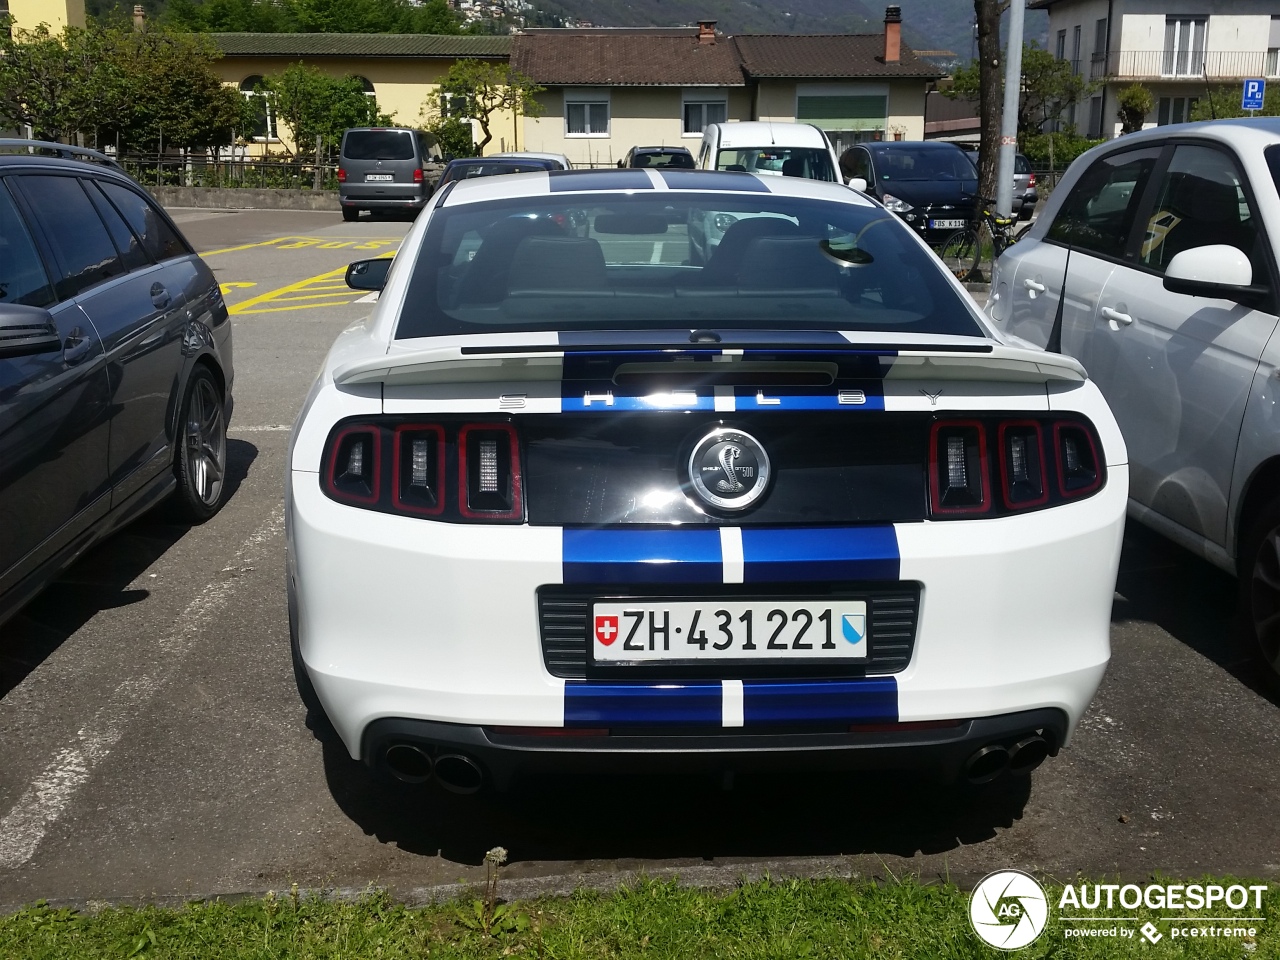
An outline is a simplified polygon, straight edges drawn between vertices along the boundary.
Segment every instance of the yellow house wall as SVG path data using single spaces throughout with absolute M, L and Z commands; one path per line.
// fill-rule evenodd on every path
M 871 93 L 881 93 L 887 85 L 888 93 L 885 139 L 892 139 L 895 132 L 901 130 L 903 140 L 924 140 L 924 118 L 927 84 L 922 80 L 899 81 L 837 82 L 822 86 L 856 95 L 861 90 Z M 797 96 L 797 83 L 793 81 L 761 81 L 757 89 L 757 119 L 784 122 L 794 122 L 796 118 Z
M 697 88 L 663 87 L 615 87 L 611 88 L 566 88 L 574 92 L 590 92 L 594 95 L 607 96 L 610 104 L 610 121 L 608 135 L 568 135 L 565 115 L 565 88 L 552 88 L 536 97 L 544 109 L 541 117 L 524 119 L 522 149 L 564 154 L 577 166 L 616 164 L 634 146 L 672 145 L 685 146 L 695 153 L 702 134 L 683 135 L 683 104 L 686 96 L 704 92 Z M 733 120 L 749 119 L 751 106 L 748 92 L 743 88 L 714 88 L 726 97 L 728 119 Z
M 86 23 L 85 6 L 83 0 L 9 0 L 9 12 L 15 26 L 22 29 L 30 30 L 42 23 L 47 24 L 55 34 L 67 26 L 85 27 Z
M 421 114 L 423 105 L 429 95 L 437 90 L 452 62 L 447 60 L 367 58 L 357 57 L 309 57 L 301 61 L 333 76 L 356 75 L 368 79 L 373 86 L 379 110 L 391 116 L 397 125 L 415 127 L 424 125 L 425 119 Z M 224 82 L 237 88 L 242 81 L 253 75 L 269 76 L 280 72 L 295 61 L 289 58 L 228 56 L 216 61 L 215 68 Z M 512 114 L 506 111 L 491 118 L 490 125 L 494 140 L 486 147 L 485 154 L 514 149 L 516 125 Z M 293 147 L 286 129 L 280 129 L 281 142 L 269 144 L 272 151 Z M 477 140 L 482 136 L 477 126 Z

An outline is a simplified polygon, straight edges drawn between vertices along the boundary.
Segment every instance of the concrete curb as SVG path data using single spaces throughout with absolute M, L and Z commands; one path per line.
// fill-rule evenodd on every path
M 335 212 L 339 210 L 338 191 L 326 191 L 262 188 L 229 188 L 150 186 L 144 184 L 152 195 L 165 207 L 211 208 L 216 209 L 257 209 L 322 211 Z
M 526 901 L 550 897 L 566 897 L 581 889 L 607 894 L 645 879 L 678 880 L 682 886 L 711 890 L 729 890 L 741 882 L 757 881 L 766 876 L 777 878 L 871 880 L 895 882 L 902 878 L 887 870 L 865 875 L 828 857 L 757 861 L 739 864 L 702 865 L 646 870 L 630 870 L 604 874 L 562 874 L 539 877 L 501 879 L 499 889 L 501 902 Z M 290 896 L 291 886 L 286 884 L 279 887 L 202 895 L 158 895 L 147 897 L 48 899 L 46 904 L 53 909 L 67 908 L 91 915 L 109 909 L 153 906 L 174 909 L 189 903 L 219 901 L 231 903 L 272 895 L 281 898 Z M 457 883 L 405 888 L 370 883 L 367 887 L 299 887 L 298 896 L 305 898 L 316 897 L 335 902 L 355 901 L 372 891 L 387 890 L 396 902 L 412 907 L 443 903 L 470 895 L 479 896 L 483 886 L 482 879 L 473 884 Z M 0 904 L 0 916 L 12 915 L 30 904 Z M 972 878 L 953 875 L 946 879 L 964 888 L 967 882 L 975 882 L 981 877 L 976 874 Z M 918 876 L 922 883 L 943 882 L 943 877 Z

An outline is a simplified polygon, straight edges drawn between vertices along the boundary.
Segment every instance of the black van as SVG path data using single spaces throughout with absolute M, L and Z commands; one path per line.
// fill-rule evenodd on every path
M 342 142 L 338 173 L 340 202 L 344 220 L 355 221 L 361 210 L 406 210 L 416 212 L 425 205 L 443 168 L 438 140 L 429 132 L 407 128 L 353 128 L 345 131 Z

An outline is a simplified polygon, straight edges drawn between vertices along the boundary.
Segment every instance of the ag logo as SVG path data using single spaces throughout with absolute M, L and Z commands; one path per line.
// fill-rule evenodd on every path
M 595 617 L 595 635 L 597 640 L 605 646 L 611 645 L 617 637 L 619 632 L 619 618 L 615 616 L 608 616 L 600 615 Z
M 970 903 L 970 921 L 975 932 L 987 945 L 1004 950 L 1017 950 L 1032 944 L 1043 933 L 1048 917 L 1048 901 L 1043 888 L 1033 877 L 1019 870 L 1002 870 L 988 875 L 974 888 Z

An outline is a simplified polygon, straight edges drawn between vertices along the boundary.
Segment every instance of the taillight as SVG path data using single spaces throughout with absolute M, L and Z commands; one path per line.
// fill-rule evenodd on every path
M 931 431 L 930 454 L 931 503 L 934 514 L 970 514 L 987 512 L 991 505 L 986 433 L 981 421 L 936 421 Z
M 424 181 L 424 171 L 420 168 L 415 168 L 413 172 L 413 182 L 420 183 Z
M 376 428 L 365 426 L 352 426 L 342 430 L 331 442 L 325 486 L 333 498 L 346 503 L 371 504 L 378 502 L 381 491 L 381 462 L 379 433 Z
M 1092 432 L 1080 423 L 1056 423 L 1054 429 L 1055 446 L 1058 462 L 1059 491 L 1063 497 L 1072 498 L 1095 492 L 1102 484 L 1102 475 L 1100 461 Z
M 1029 187 L 1036 187 L 1036 177 L 1034 173 L 1029 174 Z
M 1049 489 L 1044 470 L 1045 461 L 1042 429 L 1039 421 L 1002 421 L 998 428 L 998 448 L 1000 452 L 1000 470 L 1003 502 L 1008 509 L 1016 510 L 1045 504 L 1049 497 Z
M 957 519 L 965 517 L 1003 515 L 1055 505 L 1097 492 L 1105 482 L 1105 468 L 1100 455 L 1100 445 L 1093 427 L 1083 420 L 1054 417 L 1004 419 L 987 415 L 962 419 L 937 419 L 930 432 L 928 459 L 929 516 L 935 519 Z M 999 497 L 992 492 L 992 479 L 999 485 Z
M 405 424 L 394 428 L 393 451 L 393 503 L 395 507 L 414 513 L 433 516 L 442 514 L 445 507 L 445 446 L 444 431 L 441 426 L 432 424 Z
M 458 433 L 459 477 L 459 510 L 464 517 L 475 519 L 515 519 L 523 514 L 522 489 L 518 441 L 515 429 L 509 424 L 467 424 Z
M 387 418 L 374 421 L 347 421 L 334 428 L 325 446 L 322 487 L 327 496 L 342 503 L 383 512 L 433 518 L 454 522 L 522 522 L 524 518 L 523 483 L 518 433 L 510 422 L 468 422 L 459 417 L 428 423 L 402 418 Z M 381 481 L 385 469 L 390 482 Z
M 347 173 L 344 168 L 339 167 L 337 173 L 337 180 L 341 183 L 346 182 L 347 178 Z

